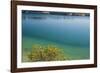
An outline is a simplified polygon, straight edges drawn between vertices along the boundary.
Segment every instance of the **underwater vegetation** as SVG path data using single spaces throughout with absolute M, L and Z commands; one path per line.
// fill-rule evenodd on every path
M 28 53 L 27 57 L 30 62 L 43 61 L 56 61 L 61 60 L 59 61 L 65 60 L 70 58 L 66 57 L 61 49 L 51 45 L 46 46 L 34 45 L 33 44 L 32 51 Z

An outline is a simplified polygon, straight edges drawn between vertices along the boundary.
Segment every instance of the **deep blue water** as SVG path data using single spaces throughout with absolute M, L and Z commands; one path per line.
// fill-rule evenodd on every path
M 33 43 L 34 44 L 38 42 L 38 41 L 44 43 L 50 44 L 52 42 L 57 43 L 62 45 L 60 46 L 65 45 L 70 46 L 72 47 L 68 49 L 67 52 L 67 54 L 69 50 L 69 54 L 73 54 L 74 57 L 75 55 L 75 57 L 80 55 L 83 58 L 89 58 L 89 54 L 90 38 L 90 17 L 88 16 L 76 16 L 60 15 L 45 14 L 27 13 L 22 13 L 22 29 L 23 47 L 26 48 L 31 48 Z M 81 48 L 82 48 L 82 50 L 78 49 L 77 50 L 76 47 Z M 64 47 L 64 48 L 66 52 L 66 47 Z M 51 42 L 48 43 L 47 41 L 51 41 Z M 46 41 L 42 41 L 45 40 L 46 40 Z M 76 49 L 76 51 L 74 50 Z M 43 40 L 40 40 L 41 39 Z
M 88 27 L 90 27 L 89 22 L 90 24 L 89 20 L 89 16 L 65 16 L 57 15 L 41 14 L 26 14 L 24 15 L 23 13 L 23 20 L 22 24 L 23 24 L 22 26 L 23 36 L 36 37 L 42 38 L 56 42 L 66 44 L 77 46 L 89 47 L 90 35 L 90 31 L 89 33 L 90 28 Z

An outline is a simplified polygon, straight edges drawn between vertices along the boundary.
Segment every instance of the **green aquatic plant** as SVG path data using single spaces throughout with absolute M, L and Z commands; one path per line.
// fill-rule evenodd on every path
M 33 45 L 32 50 L 28 55 L 27 58 L 28 56 L 29 61 L 33 62 L 34 61 L 56 61 L 61 60 L 59 61 L 63 60 L 66 60 L 66 58 L 63 53 L 62 50 L 54 46 L 50 45 L 49 45 L 45 47 L 38 45 Z

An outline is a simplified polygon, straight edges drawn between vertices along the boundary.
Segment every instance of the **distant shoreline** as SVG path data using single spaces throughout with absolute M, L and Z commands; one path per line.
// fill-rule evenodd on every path
M 90 14 L 88 13 L 81 13 L 69 12 L 56 12 L 44 11 L 34 11 L 26 10 L 22 10 L 22 13 L 27 14 L 34 14 L 32 13 L 39 14 L 43 14 L 56 15 L 61 15 L 74 16 L 90 16 Z

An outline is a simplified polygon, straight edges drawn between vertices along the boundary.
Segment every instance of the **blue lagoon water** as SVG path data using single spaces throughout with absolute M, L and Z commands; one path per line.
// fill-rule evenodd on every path
M 56 14 L 44 13 L 24 13 L 23 11 L 22 16 L 22 50 L 23 54 L 28 52 L 31 51 L 32 45 L 36 44 L 45 45 L 43 46 L 48 45 L 56 45 L 56 46 L 61 48 L 64 52 L 65 55 L 69 55 L 71 59 L 72 60 L 89 59 L 90 57 L 90 51 L 89 53 L 90 49 L 90 17 L 88 16 L 77 16 L 73 15 L 75 16 Z M 21 55 L 23 56 L 23 60 L 25 59 L 24 56 L 25 55 Z

